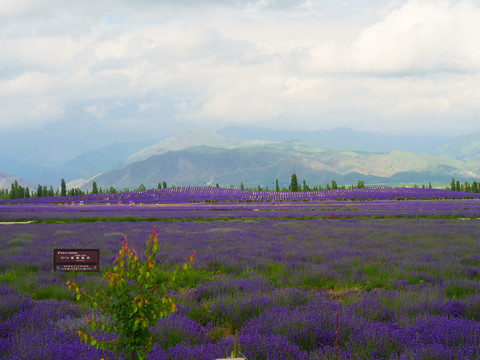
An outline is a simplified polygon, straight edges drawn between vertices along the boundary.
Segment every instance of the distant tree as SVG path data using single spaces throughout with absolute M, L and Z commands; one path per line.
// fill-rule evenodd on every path
M 166 189 L 167 188 L 167 184 L 164 180 L 162 184 L 163 185 L 163 189 Z
M 338 189 L 338 188 L 337 184 L 335 180 L 332 180 L 331 183 L 332 189 L 334 190 Z
M 240 188 L 241 190 L 245 190 L 245 188 L 243 182 L 240 183 Z
M 472 192 L 476 193 L 480 192 L 479 191 L 478 183 L 475 181 L 473 181 L 472 184 Z
M 10 199 L 16 199 L 17 197 L 17 193 L 18 183 L 16 179 L 15 182 L 11 184 L 11 188 L 9 196 Z
M 258 191 L 262 191 L 262 189 L 261 185 L 258 185 L 257 189 Z
M 430 189 L 432 189 L 432 185 L 430 181 L 428 187 Z
M 219 188 L 219 185 L 217 181 L 216 186 L 216 188 Z
M 279 183 L 278 182 L 278 178 L 276 178 L 276 190 L 274 191 L 279 192 L 280 190 Z
M 97 183 L 94 181 L 93 180 L 92 187 L 92 194 L 98 194 L 98 190 Z
M 66 188 L 66 184 L 64 179 L 62 177 L 61 182 L 61 190 L 60 195 L 62 196 L 66 196 L 67 193 Z
M 460 183 L 459 180 L 457 180 L 455 186 L 455 190 L 457 191 L 461 191 Z
M 456 190 L 456 183 L 454 178 L 452 178 L 451 185 L 451 190 L 454 191 Z
M 138 187 L 138 191 L 142 191 L 146 190 L 146 188 L 144 184 L 140 184 L 139 189 Z
M 331 190 L 331 189 L 329 184 L 326 184 L 326 190 Z
M 159 182 L 157 186 L 157 189 L 161 189 L 162 188 L 162 184 Z
M 30 191 L 28 187 L 26 187 L 25 192 L 25 198 L 30 198 Z
M 310 188 L 307 184 L 305 178 L 303 181 L 303 191 L 310 191 Z
M 291 181 L 289 189 L 290 191 L 294 192 L 298 191 L 298 183 L 297 176 L 295 172 L 293 172 L 293 174 L 291 176 Z
M 36 196 L 38 197 L 42 197 L 43 195 L 43 189 L 41 185 L 39 184 L 37 188 L 37 192 Z
M 113 194 L 118 192 L 117 191 L 112 185 L 109 189 L 109 193 Z
M 232 183 L 230 186 L 230 189 L 234 189 L 234 185 Z

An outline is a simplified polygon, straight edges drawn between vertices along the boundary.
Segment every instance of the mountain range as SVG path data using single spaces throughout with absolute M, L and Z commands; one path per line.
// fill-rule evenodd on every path
M 156 187 L 162 181 L 179 186 L 194 185 L 213 185 L 217 183 L 225 187 L 234 185 L 237 189 L 241 181 L 248 187 L 260 185 L 273 188 L 277 178 L 281 186 L 289 183 L 292 172 L 296 172 L 300 180 L 305 180 L 308 185 L 326 184 L 334 180 L 339 184 L 353 184 L 362 179 L 368 185 L 403 185 L 429 183 L 440 185 L 449 184 L 452 177 L 462 181 L 480 180 L 480 133 L 469 134 L 452 139 L 446 137 L 419 135 L 388 136 L 342 128 L 331 130 L 307 131 L 277 131 L 252 127 L 228 127 L 218 131 L 206 130 L 196 130 L 180 132 L 166 138 L 126 143 L 113 143 L 106 147 L 81 154 L 61 166 L 49 168 L 27 166 L 10 159 L 0 159 L 0 188 L 8 188 L 10 183 L 16 180 L 23 186 L 33 187 L 37 184 L 59 186 L 61 177 L 67 181 L 67 187 L 79 187 L 90 190 L 93 180 L 101 187 L 136 188 L 143 183 L 147 188 Z

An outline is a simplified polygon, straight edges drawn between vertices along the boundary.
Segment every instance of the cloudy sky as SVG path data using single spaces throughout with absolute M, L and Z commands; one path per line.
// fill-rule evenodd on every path
M 171 0 L 88 0 L 78 1 L 56 0 L 0 0 L 0 157 L 18 155 L 18 159 L 25 162 L 27 151 L 32 161 L 58 163 L 83 151 L 118 141 L 160 138 L 178 130 L 203 127 L 215 129 L 230 125 L 257 125 L 274 129 L 328 129 L 345 126 L 360 130 L 388 133 L 428 133 L 458 135 L 480 130 L 480 0 L 367 0 L 357 1 L 309 0 Z

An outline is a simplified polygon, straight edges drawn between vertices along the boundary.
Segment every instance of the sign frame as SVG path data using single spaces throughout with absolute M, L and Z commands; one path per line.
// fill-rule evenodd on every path
M 53 266 L 55 272 L 68 272 L 72 271 L 83 272 L 100 272 L 100 249 L 70 249 L 61 248 L 61 249 L 53 249 Z

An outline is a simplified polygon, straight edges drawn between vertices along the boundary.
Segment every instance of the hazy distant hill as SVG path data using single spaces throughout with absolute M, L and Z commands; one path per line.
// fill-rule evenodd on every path
M 7 173 L 1 172 L 0 173 L 0 189 L 9 189 L 11 188 L 11 184 L 15 182 L 15 179 L 21 187 L 28 187 L 32 191 L 36 191 L 37 187 L 37 184 L 27 180 L 19 178 L 13 175 Z
M 363 179 L 369 184 L 384 184 L 441 182 L 449 183 L 452 177 L 462 180 L 480 178 L 480 164 L 460 161 L 421 154 L 415 154 L 399 151 L 393 151 L 382 153 L 354 152 L 345 152 L 324 149 L 313 145 L 297 142 L 286 142 L 263 145 L 252 145 L 229 149 L 204 146 L 194 147 L 152 156 L 145 160 L 133 163 L 121 169 L 114 170 L 94 178 L 99 186 L 113 186 L 117 188 L 137 188 L 142 182 L 147 188 L 156 187 L 159 182 L 166 181 L 170 184 L 181 185 L 213 185 L 218 182 L 222 186 L 234 185 L 237 189 L 241 181 L 247 186 L 259 185 L 273 187 L 277 177 L 282 185 L 289 184 L 291 172 L 296 171 L 300 181 L 306 180 L 307 184 L 314 185 L 325 184 L 335 179 L 339 184 L 351 184 Z M 91 188 L 91 182 L 85 186 Z
M 236 185 L 241 181 L 252 186 L 259 185 L 272 185 L 275 178 L 288 180 L 292 171 L 296 171 L 310 183 L 324 183 L 334 179 L 338 182 L 348 183 L 355 182 L 361 177 L 371 184 L 390 184 L 431 182 L 450 183 L 452 176 L 470 181 L 478 175 L 476 163 L 480 163 L 480 133 L 452 139 L 436 136 L 388 136 L 339 128 L 333 130 L 305 131 L 278 131 L 252 127 L 229 127 L 218 131 L 198 130 L 179 132 L 165 139 L 112 144 L 103 148 L 83 153 L 59 167 L 46 168 L 26 166 L 9 159 L 0 160 L 0 171 L 44 185 L 60 186 L 60 179 L 64 178 L 70 186 L 89 187 L 93 179 L 104 182 L 101 186 L 136 187 L 141 183 L 150 186 L 157 186 L 158 180 L 181 185 L 203 185 L 218 182 L 223 186 Z M 209 150 L 201 149 L 194 146 L 208 146 Z M 443 157 L 428 156 L 424 154 L 439 155 Z
M 470 134 L 458 137 L 438 149 L 438 154 L 442 156 L 457 159 L 469 161 L 475 161 L 480 162 L 480 132 Z
M 124 160 L 132 154 L 159 140 L 151 140 L 146 141 L 125 143 L 116 142 L 103 148 L 90 151 L 82 154 L 67 162 L 61 166 L 48 168 L 25 165 L 10 159 L 4 159 L 0 160 L 0 170 L 23 178 L 27 178 L 38 184 L 47 185 L 52 185 L 59 188 L 61 179 L 64 178 L 67 182 L 81 178 L 89 178 L 99 173 L 107 171 L 124 166 Z
M 294 140 L 308 143 L 330 149 L 345 151 L 355 151 L 382 152 L 396 150 L 405 151 L 415 153 L 424 153 L 434 155 L 437 148 L 444 145 L 453 139 L 445 136 L 421 135 L 412 134 L 407 136 L 403 135 L 396 136 L 357 131 L 342 127 L 330 130 L 324 130 L 308 131 L 300 130 L 294 131 L 272 130 L 255 127 L 228 127 L 218 131 L 219 134 L 229 137 L 238 141 L 257 140 L 277 141 L 281 142 Z
M 157 142 L 157 140 L 150 140 L 148 141 L 141 141 L 126 143 L 122 143 L 116 142 L 106 147 L 81 154 L 63 165 L 58 170 L 62 172 L 70 174 L 69 180 L 79 177 L 89 177 L 96 173 L 103 172 L 124 166 L 126 158 L 152 144 Z
M 239 142 L 221 135 L 215 131 L 207 130 L 193 130 L 189 131 L 185 131 L 179 132 L 148 147 L 146 147 L 139 151 L 129 156 L 125 161 L 127 164 L 147 159 L 151 156 L 162 154 L 169 151 L 181 150 L 193 146 L 202 146 L 202 145 L 214 147 L 225 148 L 239 144 Z
M 39 177 L 46 169 L 45 167 L 36 166 L 28 165 L 23 164 L 13 159 L 4 158 L 0 158 L 0 172 L 10 174 L 14 174 L 15 177 L 33 180 Z

